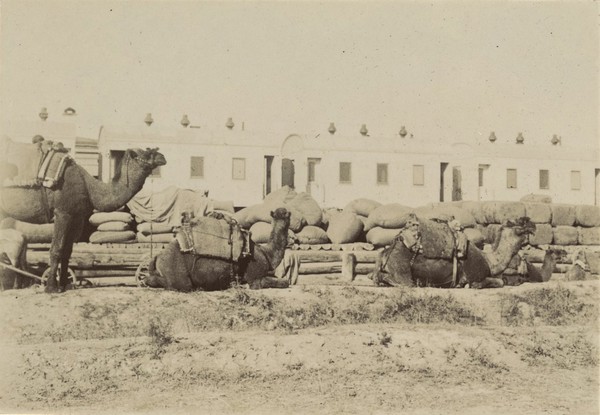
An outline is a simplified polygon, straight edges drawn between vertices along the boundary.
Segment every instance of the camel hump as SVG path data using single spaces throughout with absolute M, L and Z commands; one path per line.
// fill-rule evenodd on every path
M 192 253 L 201 256 L 221 259 L 236 262 L 240 260 L 242 256 L 250 255 L 250 239 L 248 233 L 242 229 L 236 222 L 229 222 L 225 220 L 208 217 L 199 217 L 188 222 L 184 221 L 181 227 L 177 231 L 176 238 L 182 253 Z

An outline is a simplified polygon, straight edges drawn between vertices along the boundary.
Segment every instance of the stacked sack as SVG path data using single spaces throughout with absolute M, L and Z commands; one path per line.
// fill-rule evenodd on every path
M 280 189 L 267 195 L 261 203 L 244 208 L 233 215 L 234 219 L 239 223 L 241 227 L 250 231 L 254 243 L 265 243 L 269 241 L 272 228 L 270 212 L 282 207 L 291 212 L 290 223 L 290 238 L 301 243 L 327 243 L 326 235 L 320 227 L 322 223 L 322 211 L 317 202 L 307 193 L 297 193 L 287 185 Z
M 137 242 L 144 243 L 168 243 L 174 239 L 175 235 L 173 226 L 165 222 L 142 222 L 137 225 L 137 232 L 136 236 Z
M 118 243 L 135 242 L 136 234 L 132 229 L 133 217 L 129 212 L 117 211 L 115 212 L 97 212 L 91 215 L 89 222 L 96 227 L 96 231 L 91 234 L 89 238 L 89 242 L 97 244 L 104 243 Z

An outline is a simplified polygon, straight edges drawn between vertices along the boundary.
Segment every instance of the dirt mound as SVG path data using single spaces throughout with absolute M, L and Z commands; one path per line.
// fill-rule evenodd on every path
M 241 288 L 220 292 L 178 293 L 158 290 L 118 287 L 82 289 L 49 296 L 34 289 L 0 292 L 2 351 L 0 358 L 0 410 L 93 413 L 145 412 L 156 413 L 275 413 L 285 407 L 287 413 L 503 413 L 524 414 L 541 412 L 593 413 L 598 410 L 598 280 L 564 283 L 529 284 L 497 290 L 391 289 L 371 287 L 319 287 L 295 286 L 286 290 L 251 291 Z

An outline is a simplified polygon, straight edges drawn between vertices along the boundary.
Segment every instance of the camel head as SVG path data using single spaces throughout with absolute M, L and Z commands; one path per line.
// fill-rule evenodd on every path
M 567 251 L 563 249 L 559 248 L 551 248 L 546 251 L 546 252 L 551 255 L 554 261 L 559 262 L 563 262 L 570 257 Z
M 128 149 L 126 152 L 126 156 L 130 159 L 140 164 L 143 169 L 149 172 L 155 168 L 166 164 L 166 160 L 163 154 L 159 153 L 157 148 L 152 149 L 148 148 L 146 150 L 138 149 Z
M 536 225 L 531 221 L 529 217 L 522 217 L 514 221 L 508 220 L 504 225 L 504 227 L 513 229 L 515 233 L 519 236 L 526 236 L 535 234 L 536 230 Z
M 274 211 L 271 211 L 270 214 L 274 221 L 280 220 L 285 221 L 289 226 L 290 222 L 291 212 L 284 208 L 278 208 Z

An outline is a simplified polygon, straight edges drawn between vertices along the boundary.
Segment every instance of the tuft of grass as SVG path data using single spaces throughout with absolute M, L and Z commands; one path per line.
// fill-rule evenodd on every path
M 509 371 L 509 367 L 502 363 L 494 361 L 487 349 L 481 347 L 481 345 L 474 347 L 467 347 L 465 350 L 469 358 L 470 362 L 479 366 L 499 372 Z
M 165 352 L 168 345 L 174 342 L 174 337 L 171 332 L 171 324 L 164 321 L 158 318 L 152 318 L 149 323 L 147 332 L 150 339 L 153 351 L 152 358 L 159 359 Z
M 510 294 L 506 296 L 503 306 L 503 318 L 508 325 L 533 325 L 536 319 L 548 325 L 569 325 L 585 321 L 589 321 L 591 317 L 597 318 L 598 314 L 598 305 L 587 304 L 581 301 L 574 292 L 561 286 L 555 287 L 545 287 L 522 295 L 516 294 Z

